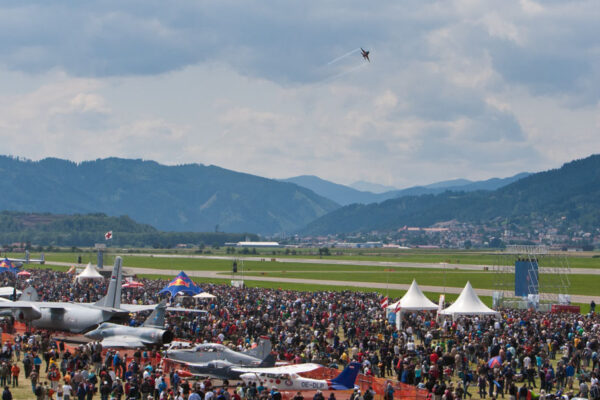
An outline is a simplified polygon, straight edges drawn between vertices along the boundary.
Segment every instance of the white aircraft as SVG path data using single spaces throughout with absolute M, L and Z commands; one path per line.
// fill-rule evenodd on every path
M 26 264 L 34 263 L 45 264 L 45 258 L 44 253 L 41 253 L 40 258 L 41 259 L 31 259 L 29 250 L 25 250 L 25 258 L 14 258 L 6 257 L 9 261 L 17 263 Z
M 248 372 L 241 374 L 240 377 L 247 386 L 255 382 L 257 386 L 261 384 L 266 387 L 286 391 L 303 391 L 326 390 L 349 390 L 353 389 L 357 376 L 360 371 L 361 364 L 357 362 L 353 362 L 346 367 L 336 378 L 324 380 L 311 379 L 302 377 L 293 372 L 288 368 L 295 366 L 283 367 L 254 369 L 252 370 L 246 369 Z

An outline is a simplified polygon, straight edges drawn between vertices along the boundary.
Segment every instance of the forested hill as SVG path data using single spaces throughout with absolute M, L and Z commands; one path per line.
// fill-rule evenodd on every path
M 0 156 L 0 175 L 2 179 L 4 195 L 0 197 L 0 210 L 65 214 L 82 213 L 105 213 L 109 215 L 127 215 L 139 222 L 148 224 L 165 231 L 220 232 L 250 232 L 265 234 L 297 230 L 311 221 L 339 207 L 336 203 L 297 185 L 232 171 L 217 167 L 197 164 L 166 166 L 150 161 L 111 158 L 79 163 L 52 158 L 34 162 Z
M 9 212 L 0 212 L 0 244 L 7 245 L 14 243 L 29 243 L 33 245 L 50 246 L 92 246 L 96 243 L 105 243 L 110 245 L 139 247 L 150 246 L 165 248 L 171 248 L 178 244 L 207 245 L 222 245 L 228 242 L 235 242 L 247 239 L 252 240 L 258 240 L 257 235 L 240 233 L 236 234 L 218 233 L 210 233 L 162 232 L 149 225 L 138 223 L 126 216 L 112 217 L 100 213 L 83 215 L 79 214 L 67 215 Z M 105 240 L 104 234 L 111 230 L 113 234 L 111 240 Z
M 553 221 L 563 220 L 572 225 L 578 225 L 585 229 L 594 229 L 600 225 L 600 155 L 594 155 L 587 158 L 565 164 L 561 168 L 534 174 L 494 191 L 460 192 L 447 192 L 437 195 L 409 196 L 369 205 L 352 205 L 341 208 L 309 224 L 302 232 L 306 234 L 320 234 L 362 232 L 374 230 L 394 230 L 406 225 L 426 227 L 436 223 L 455 219 L 464 222 L 483 222 L 498 217 L 510 218 L 514 221 L 525 224 L 535 220 L 546 219 Z

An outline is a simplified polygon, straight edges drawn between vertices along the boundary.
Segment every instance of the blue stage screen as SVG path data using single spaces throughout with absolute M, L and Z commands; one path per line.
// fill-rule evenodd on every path
M 515 296 L 520 297 L 526 297 L 530 294 L 539 294 L 538 265 L 537 261 L 533 260 L 517 260 L 515 263 Z

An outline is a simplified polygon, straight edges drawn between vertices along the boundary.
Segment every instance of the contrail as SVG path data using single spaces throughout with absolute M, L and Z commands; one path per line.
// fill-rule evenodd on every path
M 343 55 L 338 57 L 331 61 L 326 64 L 329 65 L 330 65 L 335 63 L 361 50 L 360 49 L 360 48 L 357 48 Z
M 361 63 L 361 64 L 354 67 L 341 72 L 335 75 L 325 79 L 324 82 L 328 82 L 336 79 L 351 73 L 356 70 L 363 68 L 369 64 L 363 63 Z

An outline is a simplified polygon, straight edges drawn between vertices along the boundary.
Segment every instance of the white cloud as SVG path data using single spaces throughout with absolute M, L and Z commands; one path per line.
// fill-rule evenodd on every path
M 402 186 L 458 177 L 477 179 L 548 168 L 577 157 L 583 157 L 600 145 L 599 125 L 600 84 L 599 9 L 595 1 L 553 2 L 484 2 L 463 0 L 428 2 L 414 1 L 369 4 L 353 0 L 336 3 L 222 2 L 165 4 L 159 1 L 62 3 L 22 2 L 0 6 L 0 50 L 3 54 L 0 81 L 0 137 L 5 152 L 36 159 L 54 155 L 78 161 L 110 156 L 152 159 L 165 163 L 201 162 L 272 177 L 313 174 L 344 183 L 366 180 Z M 365 63 L 357 51 L 333 64 L 326 63 L 360 46 L 370 49 L 372 63 Z

